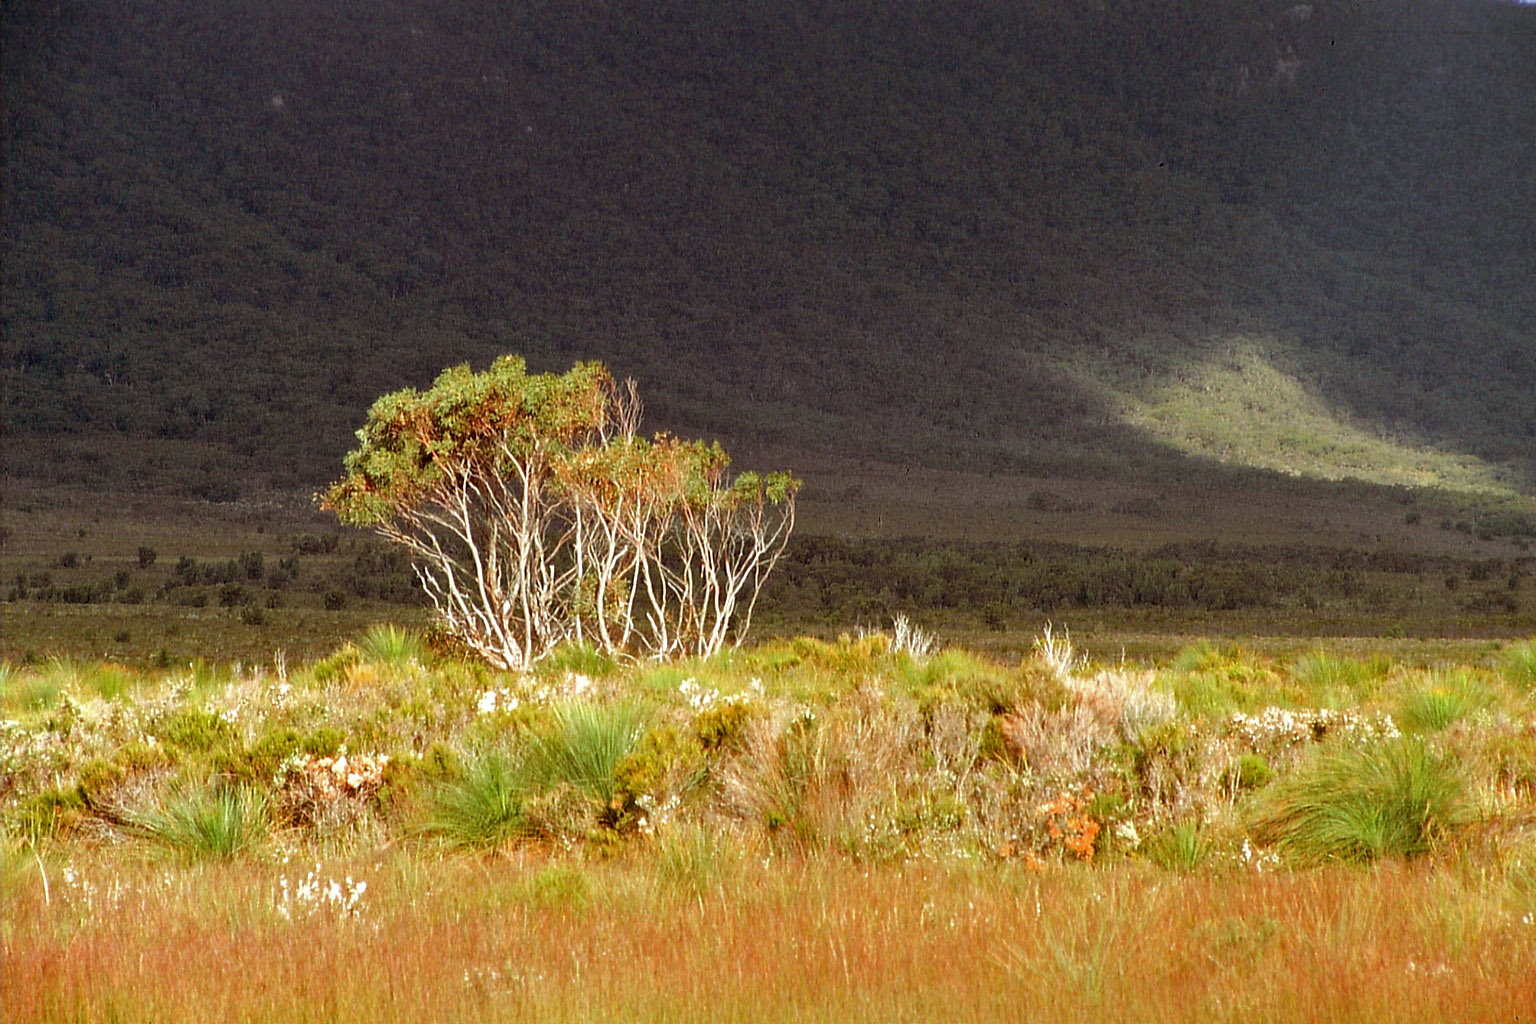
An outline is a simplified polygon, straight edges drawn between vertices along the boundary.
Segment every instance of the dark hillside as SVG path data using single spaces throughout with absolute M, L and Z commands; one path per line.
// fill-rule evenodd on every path
M 533 4 L 413 0 L 384 4 L 207 0 L 9 2 L 5 14 L 4 333 L 11 471 L 54 479 L 173 488 L 222 498 L 248 483 L 309 487 L 332 476 L 371 398 L 456 362 L 515 350 L 545 369 L 596 356 L 642 381 L 654 425 L 892 461 L 1046 473 L 1148 472 L 1193 455 L 1306 474 L 1532 491 L 1536 460 L 1536 102 L 1536 10 L 1490 2 L 1105 2 Z

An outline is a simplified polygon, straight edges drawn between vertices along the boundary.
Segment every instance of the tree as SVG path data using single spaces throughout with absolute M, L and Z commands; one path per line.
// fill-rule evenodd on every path
M 563 643 L 579 641 L 613 654 L 708 655 L 744 638 L 763 583 L 782 553 L 793 526 L 798 481 L 784 473 L 727 475 L 729 458 L 719 445 L 638 433 L 640 406 L 632 381 L 619 386 L 600 363 L 580 363 L 563 375 L 527 373 L 523 359 L 505 355 L 480 374 L 463 365 L 444 371 L 427 391 L 401 390 L 376 400 L 340 480 L 319 497 L 345 523 L 368 527 L 411 551 L 419 580 L 445 627 L 492 663 L 507 669 L 524 669 Z

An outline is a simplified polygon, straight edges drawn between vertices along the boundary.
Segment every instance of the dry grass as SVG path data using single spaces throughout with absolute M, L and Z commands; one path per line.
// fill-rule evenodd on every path
M 1469 876 L 1396 867 L 1275 875 L 1243 872 L 1178 878 L 1149 869 L 894 866 L 869 872 L 839 858 L 747 859 L 722 872 L 715 888 L 684 890 L 663 884 L 650 862 L 636 856 L 600 863 L 512 859 L 393 860 L 325 868 L 319 876 L 365 875 L 372 883 L 352 913 L 322 900 L 285 918 L 276 908 L 282 867 L 229 864 L 178 876 L 99 855 L 77 858 L 69 884 L 55 865 L 48 895 L 35 868 L 12 880 L 6 906 L 4 998 L 6 1020 L 307 1021 L 479 1020 L 608 1021 L 1116 1020 L 1133 1021 L 1512 1021 L 1536 1003 L 1536 955 L 1531 864 Z
M 566 669 L 517 679 L 453 662 L 394 666 L 351 648 L 312 666 L 180 670 L 156 677 L 68 663 L 6 670 L 3 742 L 3 1000 L 5 1021 L 777 1020 L 1506 1021 L 1536 1002 L 1536 769 L 1530 694 L 1491 670 L 1462 666 L 1489 700 L 1476 713 L 1408 739 L 1456 766 L 1468 800 L 1424 848 L 1355 867 L 1335 863 L 1332 839 L 1321 856 L 1295 856 L 1243 822 L 1271 794 L 1295 794 L 1316 762 L 1386 742 L 1401 697 L 1448 678 L 1446 665 L 1388 663 L 1365 688 L 1292 672 L 1289 660 L 1204 644 L 1161 666 L 1013 663 L 948 649 L 920 662 L 868 637 L 830 643 L 804 639 L 684 665 L 614 668 L 594 680 Z M 549 772 L 523 811 L 552 821 L 477 853 L 452 852 L 419 834 L 433 795 L 491 751 L 514 757 L 579 732 L 557 713 L 577 698 L 606 713 L 643 706 L 646 726 L 629 756 L 588 773 Z M 122 812 L 217 778 L 263 787 L 277 812 L 269 836 L 232 860 L 174 858 L 116 824 Z M 335 762 L 346 741 L 349 766 L 387 766 L 346 801 L 346 828 L 291 811 L 296 781 Z M 1331 706 L 1340 691 L 1368 699 L 1345 709 Z M 568 795 L 582 813 L 555 815 Z

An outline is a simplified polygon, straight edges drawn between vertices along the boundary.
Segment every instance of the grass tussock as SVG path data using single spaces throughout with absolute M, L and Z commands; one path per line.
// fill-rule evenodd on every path
M 472 760 L 459 777 L 441 782 L 435 786 L 429 799 L 429 813 L 420 826 L 424 833 L 437 836 L 451 845 L 475 848 L 493 848 L 531 833 L 526 804 L 534 787 L 525 767 L 500 753 L 493 752 Z
M 212 786 L 174 788 L 150 807 L 126 814 L 127 831 L 161 846 L 184 860 L 229 859 L 251 850 L 268 837 L 270 824 L 268 799 L 261 791 L 244 785 L 217 784 Z
M 1536 693 L 1536 638 L 1511 645 L 1503 651 L 1503 666 L 1505 676 L 1512 686 L 1527 694 Z
M 1427 854 L 1450 835 L 1465 813 L 1464 783 L 1450 758 L 1418 738 L 1406 738 L 1356 747 L 1320 748 L 1295 771 L 1262 792 L 1254 813 L 1255 834 L 1298 861 L 1312 863 L 1333 860 L 1364 862 L 1391 856 L 1409 858 Z

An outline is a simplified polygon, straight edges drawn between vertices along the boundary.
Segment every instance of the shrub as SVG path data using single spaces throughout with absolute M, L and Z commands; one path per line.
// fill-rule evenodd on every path
M 186 859 L 229 859 L 249 849 L 265 836 L 269 825 L 267 799 L 257 788 L 239 784 L 203 788 L 182 788 L 171 791 L 155 807 L 127 815 L 128 831 L 168 848 Z
M 756 712 L 753 706 L 745 701 L 732 699 L 722 702 L 699 712 L 693 723 L 694 734 L 705 751 L 728 750 L 738 750 L 742 744 L 747 724 Z
M 1302 861 L 1372 861 L 1386 856 L 1413 857 L 1426 853 L 1457 824 L 1462 808 L 1463 785 L 1451 762 L 1418 738 L 1407 738 L 1361 747 L 1317 747 L 1297 769 L 1260 793 L 1251 818 L 1255 836 Z
M 228 740 L 232 735 L 231 726 L 214 713 L 195 708 L 183 708 L 166 717 L 155 730 L 156 735 L 166 743 L 194 753 L 206 752 Z
M 1275 778 L 1275 771 L 1262 756 L 1252 753 L 1246 753 L 1241 755 L 1229 765 L 1222 780 L 1230 790 L 1239 791 L 1258 789 L 1270 783 Z

